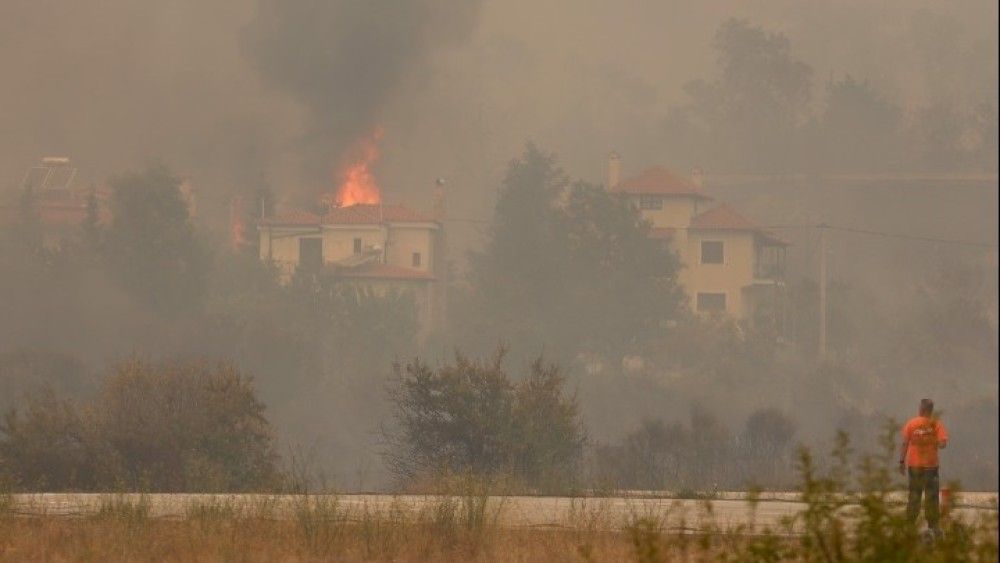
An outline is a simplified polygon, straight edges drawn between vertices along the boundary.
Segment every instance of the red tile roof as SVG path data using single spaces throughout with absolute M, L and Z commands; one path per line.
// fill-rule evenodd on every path
M 754 232 L 766 238 L 775 244 L 786 245 L 787 243 L 774 234 L 767 231 L 742 215 L 729 205 L 723 203 L 696 216 L 692 219 L 689 228 L 693 230 L 729 230 Z
M 424 223 L 434 222 L 434 218 L 404 206 L 395 204 L 357 204 L 351 206 L 334 208 L 322 218 L 322 224 L 377 224 L 385 222 L 401 222 Z
M 659 167 L 654 167 L 646 170 L 637 176 L 627 179 L 612 187 L 610 191 L 629 194 L 684 195 L 707 199 L 712 199 L 703 193 L 693 182 L 666 169 Z
M 367 264 L 354 268 L 339 270 L 338 274 L 343 277 L 353 278 L 368 279 L 407 280 L 426 280 L 428 281 L 436 279 L 431 274 L 425 271 L 385 264 L 377 263 Z
M 319 216 L 312 213 L 299 210 L 289 210 L 278 214 L 272 217 L 266 218 L 260 222 L 267 225 L 284 225 L 319 226 Z
M 691 221 L 690 228 L 697 229 L 740 230 L 759 230 L 758 226 L 747 219 L 728 204 L 721 204 L 696 216 Z

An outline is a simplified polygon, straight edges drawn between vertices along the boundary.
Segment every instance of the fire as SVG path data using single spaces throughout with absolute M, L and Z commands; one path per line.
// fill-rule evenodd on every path
M 348 206 L 358 204 L 380 204 L 381 196 L 380 189 L 371 168 L 380 155 L 377 144 L 382 135 L 381 128 L 376 128 L 369 137 L 361 139 L 345 160 L 338 175 L 339 185 L 335 198 L 336 204 L 340 206 Z

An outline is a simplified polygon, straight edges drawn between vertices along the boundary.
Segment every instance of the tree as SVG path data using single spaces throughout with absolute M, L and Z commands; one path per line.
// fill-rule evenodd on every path
M 50 388 L 25 397 L 22 409 L 13 408 L 4 412 L 4 420 L 0 425 L 0 478 L 23 490 L 42 491 L 73 489 L 91 490 L 100 487 L 101 473 L 93 436 L 73 402 L 57 398 Z
M 678 420 L 669 423 L 659 418 L 642 420 L 638 428 L 626 435 L 620 446 L 603 447 L 598 453 L 605 472 L 621 487 L 632 488 L 681 491 L 702 490 L 734 484 L 734 477 L 739 477 L 740 468 L 733 467 L 728 463 L 733 455 L 732 441 L 726 428 L 709 412 L 699 407 L 693 407 L 687 426 Z
M 148 487 L 171 492 L 207 490 L 225 491 L 246 490 L 268 484 L 274 477 L 273 439 L 268 421 L 264 416 L 264 406 L 257 398 L 249 380 L 232 366 L 197 363 L 170 363 L 157 366 L 137 360 L 130 360 L 119 365 L 106 383 L 92 415 L 97 433 L 115 454 L 116 474 L 131 488 Z
M 811 67 L 793 57 L 789 40 L 782 34 L 769 32 L 744 20 L 730 19 L 722 24 L 716 32 L 713 43 L 717 56 L 717 75 L 714 79 L 694 81 L 685 87 L 690 103 L 685 109 L 675 109 L 668 125 L 684 124 L 690 129 L 692 120 L 707 132 L 704 136 L 708 146 L 702 150 L 702 154 L 713 155 L 719 165 L 735 170 L 755 172 L 781 172 L 790 170 L 797 159 L 800 128 L 806 117 L 807 107 L 811 94 Z M 689 112 L 690 120 L 677 115 L 678 110 Z
M 785 415 L 774 407 L 756 410 L 746 421 L 743 434 L 743 445 L 746 451 L 743 457 L 750 468 L 752 481 L 759 483 L 761 480 L 773 484 L 782 477 L 779 472 L 789 467 L 792 442 L 795 432 L 795 424 Z
M 479 346 L 502 339 L 525 349 L 542 344 L 557 357 L 571 357 L 582 351 L 616 354 L 632 353 L 658 334 L 665 322 L 679 313 L 682 295 L 676 284 L 677 259 L 667 247 L 649 239 L 647 226 L 635 210 L 599 187 L 580 183 L 570 186 L 552 156 L 529 144 L 522 157 L 511 162 L 502 186 L 485 250 L 470 256 L 469 297 L 465 307 L 452 307 L 458 313 L 453 323 L 461 336 L 477 335 Z
M 151 307 L 161 313 L 167 313 L 195 308 L 200 305 L 204 293 L 207 273 L 207 254 L 196 237 L 189 213 L 180 191 L 180 180 L 163 166 L 152 166 L 143 172 L 122 176 L 112 181 L 112 223 L 107 234 L 106 255 L 113 272 L 123 287 L 134 299 Z
M 510 475 L 529 486 L 542 487 L 564 486 L 574 476 L 585 439 L 574 397 L 565 395 L 563 378 L 558 368 L 539 359 L 530 365 L 529 373 L 519 381 L 512 381 L 503 365 L 505 352 L 501 348 L 489 362 L 473 361 L 457 353 L 454 363 L 434 369 L 417 360 L 397 369 L 397 381 L 389 392 L 394 411 L 395 428 L 386 432 L 390 447 L 386 460 L 401 483 L 412 483 L 457 473 L 469 473 L 483 477 Z
M 0 467 L 21 486 L 28 489 L 149 490 L 160 492 L 217 492 L 257 490 L 275 485 L 277 476 L 271 429 L 249 380 L 229 364 L 169 363 L 155 365 L 134 359 L 118 365 L 104 383 L 97 398 L 81 405 L 46 392 L 28 401 L 26 409 L 9 411 L 0 430 Z
M 895 169 L 899 165 L 901 140 L 899 136 L 900 110 L 872 87 L 867 80 L 858 81 L 849 74 L 839 81 L 830 81 L 827 85 L 827 102 L 820 124 L 821 143 L 819 147 L 818 166 L 839 172 L 852 171 L 882 171 Z

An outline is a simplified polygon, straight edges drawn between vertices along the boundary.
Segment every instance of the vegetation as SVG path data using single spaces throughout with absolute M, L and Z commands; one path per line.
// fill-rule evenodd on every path
M 546 364 L 540 358 L 531 363 L 526 374 L 518 380 L 512 380 L 504 365 L 505 351 L 501 348 L 489 362 L 475 361 L 458 354 L 453 364 L 433 369 L 418 360 L 397 369 L 397 379 L 391 391 L 396 427 L 389 429 L 387 459 L 397 478 L 405 485 L 438 482 L 443 476 L 468 474 L 487 479 L 505 477 L 530 488 L 567 490 L 577 476 L 585 438 L 575 399 L 565 394 L 563 376 L 557 366 Z
M 20 490 L 36 491 L 83 490 L 138 490 L 174 492 L 259 490 L 277 485 L 272 432 L 249 380 L 230 365 L 172 364 L 155 365 L 134 359 L 120 364 L 103 384 L 96 400 L 82 404 L 46 392 L 29 400 L 25 408 L 8 410 L 0 430 L 0 475 Z
M 13 513 L 11 502 L 0 503 L 0 560 L 24 561 L 70 558 L 77 560 L 330 560 L 424 561 L 429 560 L 511 561 L 536 560 L 569 561 L 840 561 L 994 561 L 998 555 L 996 505 L 974 517 L 951 511 L 942 522 L 942 537 L 931 541 L 906 519 L 904 505 L 892 500 L 893 427 L 881 455 L 853 457 L 846 434 L 839 434 L 832 456 L 819 462 L 807 448 L 798 452 L 800 511 L 777 521 L 756 517 L 764 501 L 751 494 L 749 520 L 735 525 L 716 513 L 713 501 L 661 504 L 656 508 L 635 507 L 623 512 L 598 499 L 573 498 L 568 510 L 553 519 L 563 525 L 558 528 L 515 527 L 501 499 L 468 481 L 452 494 L 377 502 L 333 495 L 202 497 L 174 509 L 175 517 L 163 518 L 152 497 L 141 495 L 113 495 L 104 497 L 80 518 L 33 513 L 29 499 Z
M 153 308 L 161 315 L 198 307 L 204 295 L 208 264 L 204 249 L 195 235 L 188 208 L 180 193 L 180 179 L 163 166 L 153 166 L 143 172 L 121 176 L 112 181 L 113 196 L 111 201 L 112 223 L 102 238 L 101 251 L 114 277 L 136 300 Z M 98 233 L 91 232 L 89 237 L 94 238 Z
M 599 187 L 580 183 L 571 185 L 552 156 L 529 144 L 521 157 L 510 163 L 499 194 L 493 222 L 484 251 L 470 255 L 471 268 L 465 294 L 459 295 L 451 317 L 455 337 L 465 349 L 484 350 L 502 340 L 528 356 L 541 348 L 558 360 L 571 359 L 583 351 L 617 357 L 648 347 L 652 333 L 680 314 L 682 294 L 675 282 L 679 263 L 666 245 L 647 236 L 649 227 L 634 210 Z
M 929 101 L 904 111 L 904 102 L 880 90 L 862 76 L 829 77 L 818 99 L 813 90 L 813 69 L 797 56 L 788 37 L 745 20 L 729 19 L 718 27 L 713 42 L 717 64 L 713 74 L 685 85 L 686 102 L 672 108 L 662 121 L 663 152 L 690 165 L 710 163 L 714 169 L 756 173 L 821 172 L 845 173 L 913 171 L 997 170 L 997 105 L 995 88 L 985 82 L 990 79 L 978 69 L 940 62 L 933 63 L 982 83 L 969 101 L 942 87 Z M 917 40 L 928 61 L 944 56 L 959 60 L 972 54 L 957 54 L 964 49 L 975 50 L 955 27 L 925 22 Z M 951 45 L 947 51 L 940 50 L 942 43 Z
M 743 432 L 733 434 L 713 415 L 701 408 L 693 408 L 687 425 L 676 421 L 669 423 L 660 418 L 643 420 L 639 427 L 627 435 L 621 444 L 601 445 L 596 448 L 592 479 L 603 486 L 626 490 L 669 491 L 675 494 L 710 494 L 714 491 L 743 490 L 756 484 L 764 484 L 778 490 L 792 486 L 793 476 L 791 470 L 795 425 L 787 416 L 774 409 L 760 409 L 747 418 Z

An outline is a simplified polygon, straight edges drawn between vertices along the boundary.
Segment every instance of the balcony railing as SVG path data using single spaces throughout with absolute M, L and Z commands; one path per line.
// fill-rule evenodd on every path
M 784 279 L 785 269 L 785 251 L 784 247 L 766 246 L 761 245 L 756 247 L 754 266 L 754 278 L 758 280 L 780 281 Z

